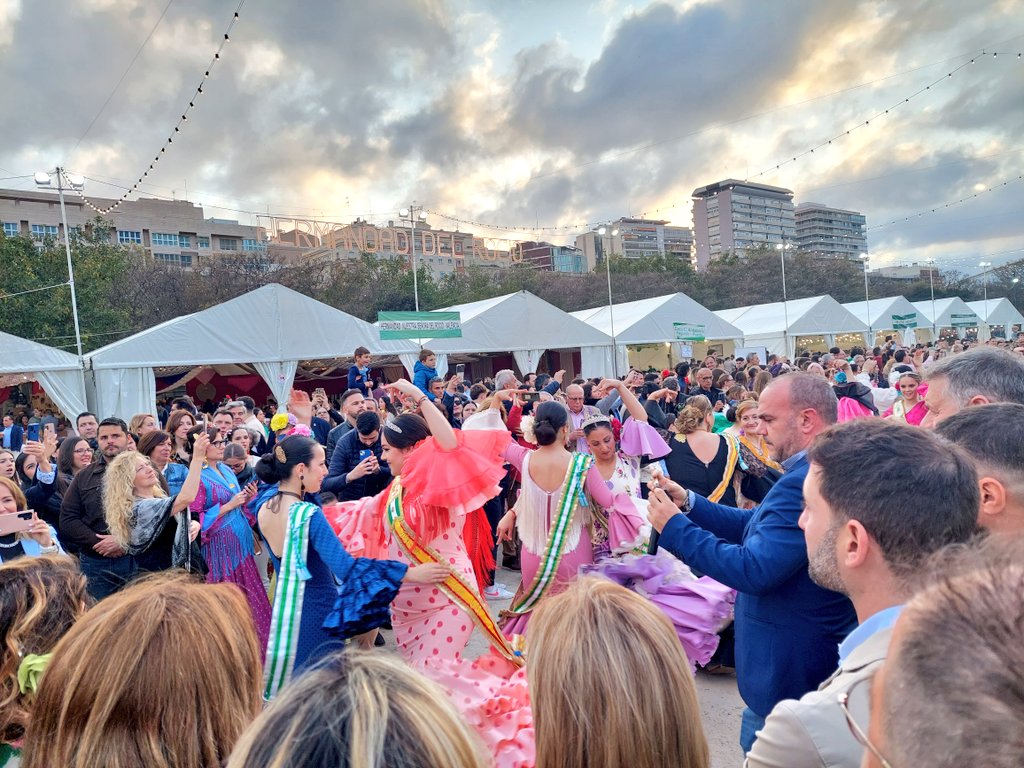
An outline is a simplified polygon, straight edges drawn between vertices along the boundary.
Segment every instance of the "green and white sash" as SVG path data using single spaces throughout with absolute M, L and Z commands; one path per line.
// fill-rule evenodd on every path
M 511 606 L 509 614 L 524 614 L 532 610 L 545 594 L 553 583 L 564 552 L 567 535 L 571 525 L 577 505 L 588 506 L 585 490 L 585 481 L 586 475 L 593 462 L 593 456 L 588 454 L 572 453 L 565 486 L 556 515 L 553 520 L 547 544 L 537 572 L 530 587 L 524 591 L 520 600 Z
M 311 577 L 306 562 L 308 548 L 310 520 L 319 507 L 307 502 L 294 502 L 289 510 L 288 525 L 278 572 L 264 672 L 264 699 L 269 702 L 290 679 L 293 672 L 300 628 L 305 584 Z

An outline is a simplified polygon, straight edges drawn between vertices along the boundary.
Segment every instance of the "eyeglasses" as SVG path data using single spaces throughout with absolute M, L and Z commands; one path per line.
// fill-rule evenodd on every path
M 850 700 L 855 690 L 862 688 L 863 684 L 873 680 L 873 674 L 858 681 L 846 691 L 838 693 L 837 700 L 844 715 L 851 733 L 859 744 L 868 750 L 879 762 L 882 768 L 893 768 L 893 766 L 870 741 L 866 732 L 857 722 L 849 706 Z
M 75 454 L 89 455 L 93 452 L 91 448 L 77 448 L 72 451 Z
M 216 447 L 223 447 L 229 444 L 229 441 L 225 440 L 220 440 L 216 441 L 212 441 L 209 445 Z

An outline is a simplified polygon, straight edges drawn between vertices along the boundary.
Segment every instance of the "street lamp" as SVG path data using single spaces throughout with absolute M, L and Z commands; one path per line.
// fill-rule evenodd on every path
M 859 257 L 863 261 L 864 271 L 864 282 L 865 292 L 866 310 L 869 328 L 869 334 L 873 348 L 875 339 L 873 330 L 872 317 L 870 312 L 869 283 L 868 267 L 870 258 L 868 254 L 864 254 Z
M 619 234 L 619 230 L 611 225 L 608 226 L 601 226 L 597 229 L 597 233 L 602 237 L 601 244 L 601 249 L 605 260 L 608 294 L 609 317 L 612 342 L 612 354 L 613 358 L 612 362 L 613 374 L 618 376 L 616 337 L 614 323 L 614 313 L 612 295 L 612 288 L 610 272 L 610 253 L 605 252 L 603 238 L 608 233 L 612 239 Z
M 931 303 L 933 322 L 933 343 L 938 342 L 937 333 L 934 288 L 934 269 L 935 259 L 931 258 L 926 260 L 926 262 L 929 266 L 929 274 L 931 297 Z
M 988 269 L 992 266 L 992 262 L 981 261 L 978 266 L 983 269 L 984 308 L 985 314 L 984 320 L 987 325 L 988 322 L 987 286 L 989 275 Z
M 34 175 L 35 184 L 42 188 L 49 188 L 52 184 L 51 173 L 56 179 L 64 233 L 64 240 L 73 313 L 74 325 L 78 358 L 82 358 L 82 348 L 76 292 L 70 243 L 70 232 L 67 220 L 64 195 L 65 181 L 71 189 L 80 190 L 85 187 L 85 179 L 78 175 L 68 175 L 62 167 L 57 167 L 52 172 L 39 172 Z
M 787 356 L 790 354 L 788 343 L 788 303 L 786 286 L 785 265 L 785 254 L 786 250 L 793 248 L 792 243 L 788 243 L 784 240 L 780 243 L 776 244 L 775 248 L 779 251 L 782 270 L 782 283 L 783 295 L 784 317 L 784 331 L 783 331 L 785 351 Z
M 410 221 L 411 233 L 410 238 L 411 258 L 411 262 L 414 280 L 414 296 L 415 310 L 419 312 L 418 281 L 418 269 L 416 256 L 415 235 L 415 228 L 417 220 L 422 222 L 426 221 L 427 215 L 421 206 L 416 206 L 411 204 L 408 208 L 404 208 L 399 211 L 400 218 Z

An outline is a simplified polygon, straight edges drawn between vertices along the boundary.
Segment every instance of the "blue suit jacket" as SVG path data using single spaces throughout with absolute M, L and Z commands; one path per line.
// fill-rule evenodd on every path
M 852 603 L 844 596 L 817 586 L 809 577 L 805 537 L 797 522 L 803 507 L 802 484 L 810 466 L 803 457 L 781 477 L 758 507 L 749 511 L 715 504 L 697 495 L 690 515 L 675 515 L 665 526 L 658 544 L 697 570 L 739 591 L 735 609 L 736 666 L 739 691 L 748 708 L 765 717 L 779 700 L 796 699 L 818 687 L 838 667 L 838 645 L 857 624 Z
M 23 428 L 17 424 L 13 424 L 10 429 L 10 450 L 16 453 L 20 452 L 23 446 L 24 434 Z

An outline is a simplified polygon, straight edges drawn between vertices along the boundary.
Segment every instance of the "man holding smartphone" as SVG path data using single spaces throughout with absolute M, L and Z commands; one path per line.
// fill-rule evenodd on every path
M 376 411 L 369 410 L 357 415 L 355 427 L 338 441 L 331 459 L 328 474 L 321 487 L 323 491 L 333 493 L 342 501 L 349 501 L 376 495 L 388 485 L 392 478 L 389 466 L 381 459 L 380 418 Z

